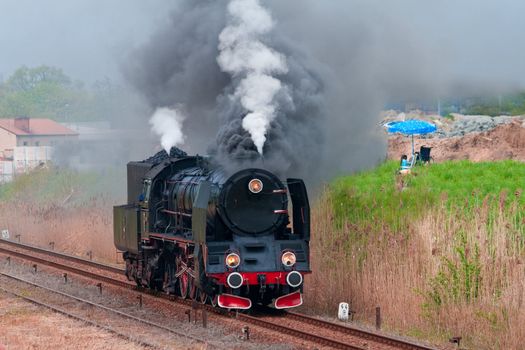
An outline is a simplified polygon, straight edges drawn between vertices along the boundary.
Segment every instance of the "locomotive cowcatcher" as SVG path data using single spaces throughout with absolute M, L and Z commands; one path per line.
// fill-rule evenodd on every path
M 128 204 L 114 207 L 114 239 L 116 247 L 122 252 L 126 263 L 126 276 L 140 286 L 188 298 L 230 309 L 248 309 L 255 303 L 282 308 L 301 306 L 304 275 L 309 272 L 310 209 L 305 185 L 301 179 L 287 179 L 286 186 L 271 172 L 261 169 L 245 169 L 230 175 L 220 167 L 212 166 L 208 158 L 188 155 L 174 147 L 169 155 L 163 151 L 146 161 L 130 162 L 127 166 L 127 182 Z

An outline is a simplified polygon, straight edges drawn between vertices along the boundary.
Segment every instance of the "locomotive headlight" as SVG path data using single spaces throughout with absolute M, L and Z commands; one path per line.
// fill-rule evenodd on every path
M 225 261 L 226 265 L 230 268 L 234 268 L 238 267 L 240 263 L 240 256 L 234 253 L 229 253 L 231 254 L 228 254 Z
M 253 179 L 249 182 L 248 186 L 249 190 L 253 193 L 256 194 L 261 192 L 263 188 L 263 184 L 261 180 L 257 179 Z
M 292 252 L 284 252 L 281 259 L 283 265 L 289 267 L 293 266 L 296 262 L 296 255 Z

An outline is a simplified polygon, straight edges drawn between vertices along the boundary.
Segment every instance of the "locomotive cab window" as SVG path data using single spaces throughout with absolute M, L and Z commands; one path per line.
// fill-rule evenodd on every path
M 149 194 L 150 196 L 151 184 L 151 180 L 144 180 L 143 190 L 141 195 L 140 200 L 146 203 L 148 202 Z

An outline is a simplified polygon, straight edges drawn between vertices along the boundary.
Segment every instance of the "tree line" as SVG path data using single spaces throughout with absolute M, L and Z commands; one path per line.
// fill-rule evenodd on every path
M 100 80 L 88 87 L 82 82 L 73 80 L 59 68 L 43 65 L 31 68 L 23 66 L 18 69 L 3 82 L 0 82 L 0 118 L 12 118 L 20 116 L 26 116 L 32 118 L 47 118 L 63 122 L 111 120 L 116 116 L 121 115 L 127 109 L 126 103 L 129 99 L 129 92 L 107 79 Z

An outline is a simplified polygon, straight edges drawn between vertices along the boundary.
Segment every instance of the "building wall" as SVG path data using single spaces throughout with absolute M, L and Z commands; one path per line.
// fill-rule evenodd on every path
M 16 138 L 16 146 L 22 147 L 23 146 L 55 146 L 65 142 L 76 141 L 78 140 L 78 135 L 53 135 L 49 136 L 39 135 L 21 135 Z
M 53 147 L 47 146 L 37 146 L 39 147 L 31 146 L 25 146 L 20 147 L 15 147 L 13 156 L 14 168 L 15 174 L 19 174 L 24 173 L 52 159 L 53 153 Z
M 0 152 L 2 152 L 6 149 L 12 149 L 17 145 L 16 136 L 13 134 L 2 128 L 0 128 Z M 1 157 L 3 155 L 1 154 L 0 154 Z
M 14 162 L 12 161 L 1 161 L 0 159 L 0 184 L 6 183 L 12 181 L 14 174 Z

